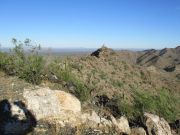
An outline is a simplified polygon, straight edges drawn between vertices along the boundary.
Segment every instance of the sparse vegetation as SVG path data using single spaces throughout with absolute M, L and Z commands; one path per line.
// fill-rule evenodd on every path
M 100 78 L 104 80 L 107 79 L 107 76 L 105 72 L 101 71 L 99 77 L 100 75 Z
M 112 85 L 117 88 L 122 88 L 123 87 L 123 83 L 119 80 L 112 80 Z
M 74 90 L 73 94 L 77 96 L 82 102 L 88 100 L 90 97 L 90 91 L 91 91 L 90 87 L 86 85 L 76 77 L 75 76 L 72 72 L 72 69 L 69 63 L 65 60 L 66 61 L 61 61 L 61 62 L 56 59 L 55 61 L 50 64 L 48 70 L 49 68 L 49 71 L 56 75 L 58 79 L 62 80 L 66 82 L 70 82 L 75 86 L 75 90 Z

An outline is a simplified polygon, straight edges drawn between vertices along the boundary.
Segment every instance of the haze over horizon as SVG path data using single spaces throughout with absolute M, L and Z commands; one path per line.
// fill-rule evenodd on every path
M 4 47 L 12 47 L 11 40 L 13 38 L 23 41 L 27 38 L 29 38 L 37 43 L 41 43 L 42 47 L 61 48 L 97 48 L 104 44 L 112 48 L 164 48 L 166 47 L 171 48 L 180 45 L 180 0 L 153 0 L 149 1 L 141 0 L 134 1 L 134 0 L 61 0 L 53 0 L 49 1 L 37 0 L 26 1 L 22 0 L 0 0 L 0 44 Z

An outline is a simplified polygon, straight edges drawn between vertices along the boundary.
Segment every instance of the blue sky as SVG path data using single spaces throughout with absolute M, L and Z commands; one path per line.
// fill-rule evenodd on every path
M 155 48 L 174 47 L 180 44 L 180 0 L 0 0 L 0 42 L 4 47 L 11 46 L 11 38 L 15 37 L 19 40 L 24 40 L 25 38 L 29 38 L 39 43 L 44 47 L 76 47 L 95 48 L 99 47 L 103 44 L 105 44 L 109 47 L 114 48 Z

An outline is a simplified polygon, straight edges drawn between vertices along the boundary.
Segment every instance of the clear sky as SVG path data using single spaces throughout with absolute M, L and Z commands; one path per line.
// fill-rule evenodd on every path
M 180 44 L 180 0 L 0 0 L 0 43 L 5 47 L 11 45 L 11 38 L 15 37 L 19 40 L 24 40 L 25 38 L 29 38 L 39 43 L 44 47 L 77 47 L 96 48 L 105 43 L 108 47 L 117 48 L 155 48 L 174 47 Z

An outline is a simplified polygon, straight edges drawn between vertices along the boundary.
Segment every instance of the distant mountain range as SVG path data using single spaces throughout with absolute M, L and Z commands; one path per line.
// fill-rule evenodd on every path
M 83 48 L 42 48 L 40 52 L 43 53 L 51 53 L 49 52 L 54 53 L 81 53 L 86 52 L 84 53 L 88 52 L 92 52 L 98 49 L 96 48 L 85 48 L 81 47 Z M 125 50 L 129 51 L 127 50 L 134 51 L 142 51 L 146 49 L 136 48 L 126 48 L 128 49 L 124 48 L 112 48 L 117 51 L 121 50 Z M 9 52 L 10 50 L 10 48 L 6 47 L 1 47 L 0 50 L 4 52 Z

